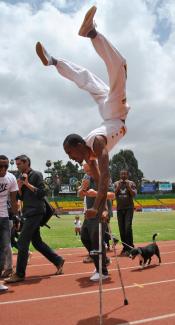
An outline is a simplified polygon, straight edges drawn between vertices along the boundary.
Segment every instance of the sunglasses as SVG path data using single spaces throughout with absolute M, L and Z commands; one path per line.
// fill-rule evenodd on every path
M 7 169 L 8 169 L 9 165 L 7 164 L 0 164 L 0 169 L 4 169 L 2 168 Z

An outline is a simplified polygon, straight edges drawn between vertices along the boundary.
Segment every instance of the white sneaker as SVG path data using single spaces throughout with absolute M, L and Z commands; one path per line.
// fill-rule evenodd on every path
M 5 291 L 9 290 L 8 289 L 8 287 L 1 284 L 0 285 L 0 292 Z
M 90 279 L 92 281 L 99 281 L 100 277 L 99 273 L 97 272 L 93 274 Z M 102 280 L 104 280 L 108 278 L 110 276 L 102 274 Z
M 93 276 L 96 272 L 97 273 L 96 267 L 92 273 Z
M 36 47 L 36 52 L 42 62 L 45 66 L 50 65 L 54 64 L 53 63 L 52 58 L 45 49 L 40 42 L 37 42 Z

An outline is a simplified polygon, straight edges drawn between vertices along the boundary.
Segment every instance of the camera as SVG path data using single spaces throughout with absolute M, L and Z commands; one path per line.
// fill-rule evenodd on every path
M 20 180 L 25 181 L 26 177 L 22 175 L 20 175 L 19 178 Z

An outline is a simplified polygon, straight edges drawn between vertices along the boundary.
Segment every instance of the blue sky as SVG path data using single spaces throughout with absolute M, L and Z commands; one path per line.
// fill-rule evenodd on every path
M 87 1 L 85 0 L 50 0 L 46 1 L 38 0 L 29 0 L 31 1 L 23 0 L 19 1 L 13 0 L 6 0 L 5 2 L 15 5 L 21 3 L 27 3 L 35 10 L 40 10 L 42 7 L 44 2 L 48 2 L 49 3 L 62 12 L 67 13 L 73 13 L 79 10 L 83 5 L 87 3 Z
M 46 2 L 40 1 L 14 1 L 0 1 L 0 58 L 2 63 L 0 67 L 0 96 L 1 124 L 0 129 L 2 153 L 7 155 L 10 159 L 24 152 L 31 157 L 34 168 L 44 170 L 46 159 L 68 161 L 62 147 L 62 142 L 68 133 L 78 133 L 85 137 L 94 128 L 100 124 L 101 120 L 95 104 L 89 96 L 67 80 L 61 78 L 53 67 L 43 67 L 35 52 L 35 45 L 37 41 L 41 41 L 52 55 L 65 58 L 86 67 L 108 83 L 108 78 L 104 64 L 95 52 L 89 40 L 79 37 L 77 32 L 87 10 L 93 4 L 97 5 L 96 21 L 98 30 L 106 35 L 127 60 L 128 66 L 127 95 L 128 101 L 131 107 L 127 120 L 128 133 L 113 151 L 111 155 L 122 149 L 132 149 L 146 178 L 175 181 L 174 170 L 175 153 L 174 148 L 175 129 L 174 125 L 175 117 L 174 105 L 175 101 L 175 82 L 174 78 L 175 64 L 175 0 L 110 0 L 82 0 L 77 1 L 51 0 Z

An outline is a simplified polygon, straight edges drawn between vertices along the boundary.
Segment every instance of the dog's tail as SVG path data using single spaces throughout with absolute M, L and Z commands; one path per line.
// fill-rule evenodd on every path
M 155 233 L 155 235 L 154 233 L 152 238 L 153 242 L 155 242 L 155 239 L 158 234 L 159 233 Z

